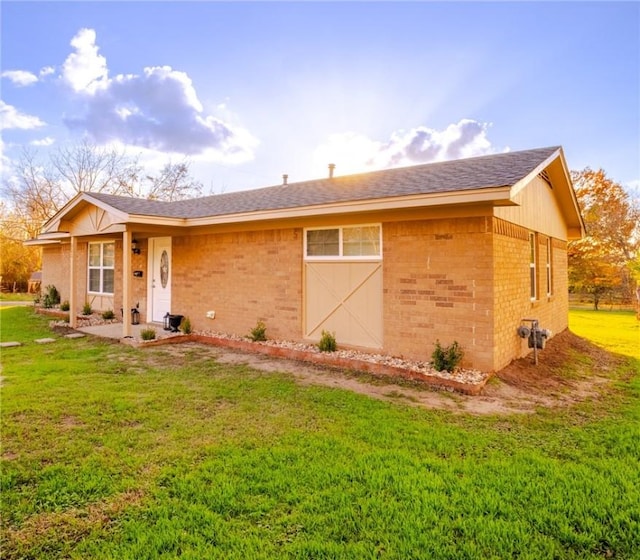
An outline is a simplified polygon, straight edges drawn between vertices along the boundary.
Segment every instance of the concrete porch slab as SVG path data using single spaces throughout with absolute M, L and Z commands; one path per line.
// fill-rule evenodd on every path
M 77 327 L 77 331 L 95 336 L 117 340 L 123 339 L 123 327 L 122 323 L 111 323 L 100 325 Z M 177 333 L 164 330 L 162 325 L 157 323 L 144 323 L 146 324 L 131 325 L 131 337 L 136 340 L 141 340 L 141 331 L 145 329 L 154 329 L 156 333 L 156 340 L 176 336 Z

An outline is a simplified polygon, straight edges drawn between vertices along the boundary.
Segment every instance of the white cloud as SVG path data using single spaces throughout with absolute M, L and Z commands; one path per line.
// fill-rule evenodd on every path
M 47 147 L 52 145 L 55 141 L 55 139 L 51 137 L 45 137 L 45 138 L 34 140 L 30 142 L 31 145 L 41 147 Z
M 35 128 L 46 125 L 39 117 L 22 113 L 13 106 L 5 103 L 4 101 L 0 100 L 0 130 L 9 129 L 20 129 L 27 130 Z
M 470 157 L 489 154 L 497 151 L 491 144 L 487 137 L 488 124 L 462 118 L 458 123 L 448 125 L 444 130 L 437 130 L 422 126 L 407 131 L 401 130 L 392 133 L 389 140 L 385 142 L 372 140 L 365 136 L 351 132 L 329 136 L 327 141 L 315 150 L 313 158 L 316 172 L 324 173 L 327 163 L 335 163 L 337 173 L 346 174 L 395 167 Z
M 70 43 L 75 50 L 66 59 L 62 68 L 62 79 L 77 92 L 95 93 L 98 88 L 105 85 L 108 75 L 106 58 L 98 53 L 98 48 L 95 43 L 97 33 L 92 29 L 82 28 L 73 38 Z
M 257 140 L 247 131 L 205 112 L 191 79 L 187 74 L 167 66 L 146 67 L 141 74 L 121 74 L 109 79 L 106 58 L 98 54 L 95 31 L 83 28 L 70 43 L 77 49 L 67 59 L 63 67 L 63 78 L 76 92 L 85 94 L 84 114 L 65 118 L 68 127 L 88 134 L 98 143 L 120 142 L 125 145 L 155 151 L 186 155 L 212 161 L 239 162 L 252 159 Z
M 14 85 L 23 87 L 28 86 L 38 81 L 38 77 L 34 74 L 30 72 L 22 70 L 8 70 L 2 72 L 1 77 L 9 79 Z
M 40 69 L 39 76 L 41 79 L 45 77 L 54 73 L 56 69 L 52 66 L 46 66 Z

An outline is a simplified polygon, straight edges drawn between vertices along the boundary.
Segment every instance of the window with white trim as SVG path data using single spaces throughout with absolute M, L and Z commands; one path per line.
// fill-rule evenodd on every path
M 530 298 L 532 301 L 537 299 L 537 273 L 536 250 L 536 235 L 533 233 L 529 233 L 530 257 L 529 267 L 530 269 Z
M 350 226 L 310 229 L 305 230 L 305 257 L 310 260 L 335 259 L 363 259 L 380 258 L 382 254 L 381 249 L 381 225 L 377 224 L 373 225 Z
M 90 293 L 109 294 L 114 294 L 115 256 L 115 242 L 106 242 L 102 243 L 88 243 L 88 290 Z
M 553 292 L 553 288 L 552 263 L 552 245 L 551 238 L 547 238 L 546 247 L 546 271 L 547 297 L 551 296 Z

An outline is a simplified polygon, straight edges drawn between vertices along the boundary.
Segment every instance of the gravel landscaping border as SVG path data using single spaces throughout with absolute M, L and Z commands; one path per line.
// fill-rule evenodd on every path
M 472 369 L 459 368 L 453 372 L 437 371 L 427 362 L 414 361 L 380 354 L 371 354 L 353 350 L 342 349 L 331 353 L 322 352 L 314 345 L 285 341 L 270 340 L 262 342 L 254 342 L 244 337 L 215 332 L 180 334 L 149 341 L 140 341 L 133 339 L 121 339 L 122 342 L 138 347 L 143 347 L 194 342 L 321 365 L 381 375 L 395 376 L 423 382 L 430 387 L 441 390 L 454 391 L 469 395 L 479 395 L 493 374 Z

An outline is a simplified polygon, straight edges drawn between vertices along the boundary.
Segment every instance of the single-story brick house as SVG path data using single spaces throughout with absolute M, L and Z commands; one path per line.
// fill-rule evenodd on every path
M 127 312 L 138 303 L 142 321 L 161 323 L 166 312 L 188 316 L 195 330 L 247 334 L 260 320 L 266 324 L 269 338 L 300 341 L 318 341 L 323 330 L 335 333 L 338 344 L 412 359 L 429 360 L 436 340 L 448 345 L 456 339 L 465 352 L 465 365 L 492 372 L 529 352 L 526 342 L 516 334 L 523 318 L 533 318 L 556 334 L 568 326 L 567 241 L 584 235 L 584 226 L 561 147 L 551 147 L 351 175 L 286 184 L 245 191 L 174 202 L 154 201 L 87 192 L 75 196 L 45 227 L 35 243 L 43 246 L 42 286 L 55 285 L 76 312 L 87 302 L 96 310 L 125 310 L 123 337 L 131 333 Z

